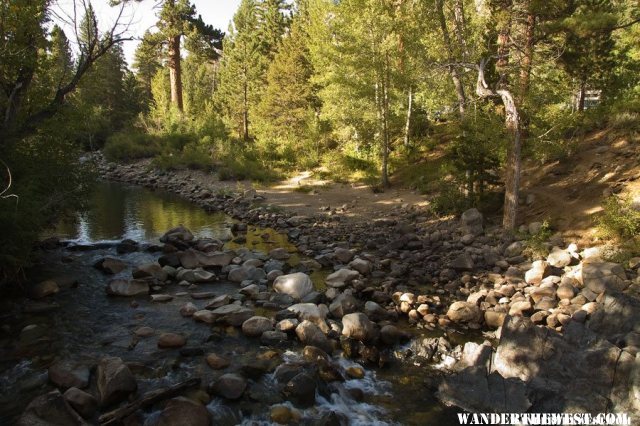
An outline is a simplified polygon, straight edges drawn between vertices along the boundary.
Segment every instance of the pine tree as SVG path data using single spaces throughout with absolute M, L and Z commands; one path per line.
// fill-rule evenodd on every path
M 162 52 L 158 33 L 153 33 L 146 31 L 135 52 L 133 67 L 136 71 L 136 76 L 142 87 L 146 103 L 151 102 L 152 98 L 151 84 L 153 78 L 162 66 L 161 62 Z
M 259 35 L 258 6 L 255 0 L 242 0 L 223 45 L 223 55 L 220 68 L 220 87 L 217 100 L 224 114 L 227 124 L 242 140 L 246 141 L 250 139 L 251 133 L 250 129 L 251 117 L 259 101 L 262 74 L 261 41 Z

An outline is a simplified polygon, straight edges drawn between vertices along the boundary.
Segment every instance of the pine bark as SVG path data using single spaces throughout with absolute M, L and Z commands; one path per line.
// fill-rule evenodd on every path
M 182 78 L 181 59 L 180 35 L 169 38 L 168 52 L 169 56 L 168 64 L 170 75 L 171 99 L 171 103 L 181 112 L 183 112 Z
M 448 70 L 454 85 L 458 101 L 459 111 L 461 115 L 464 115 L 466 106 L 466 97 L 458 68 L 453 65 L 454 60 L 454 54 L 452 42 L 446 23 L 446 19 L 444 13 L 443 0 L 436 0 L 436 5 L 439 21 L 448 58 L 449 65 L 448 66 Z

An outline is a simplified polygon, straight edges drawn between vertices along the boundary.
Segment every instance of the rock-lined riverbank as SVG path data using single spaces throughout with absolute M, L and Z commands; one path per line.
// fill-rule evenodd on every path
M 311 395 L 342 377 L 363 375 L 362 371 L 343 369 L 330 355 L 341 351 L 348 358 L 383 366 L 402 342 L 410 337 L 395 321 L 406 317 L 416 328 L 461 331 L 482 330 L 489 339 L 486 343 L 455 346 L 445 338 L 415 338 L 405 356 L 416 356 L 450 373 L 441 384 L 437 379 L 429 383 L 443 400 L 474 411 L 624 411 L 637 414 L 640 379 L 638 330 L 638 261 L 623 266 L 602 261 L 598 252 L 553 240 L 547 258 L 531 262 L 522 253 L 526 242 L 504 237 L 497 228 L 486 227 L 480 213 L 472 209 L 456 220 L 432 221 L 424 212 L 407 206 L 396 209 L 391 217 L 371 223 L 342 223 L 339 214 L 303 217 L 269 209 L 253 190 L 238 194 L 214 192 L 195 181 L 174 181 L 171 176 L 134 168 L 103 164 L 102 171 L 107 178 L 173 191 L 210 210 L 225 211 L 240 221 L 233 228 L 235 241 L 242 242 L 246 232 L 255 226 L 270 227 L 286 234 L 308 259 L 293 267 L 284 262 L 291 254 L 279 246 L 265 254 L 249 250 L 224 250 L 221 241 L 194 238 L 187 229 L 177 228 L 166 234 L 156 262 L 137 265 L 130 278 L 111 281 L 106 291 L 118 296 L 149 295 L 153 303 L 164 303 L 185 292 L 193 299 L 179 309 L 186 321 L 233 326 L 262 345 L 277 347 L 298 340 L 309 363 L 285 368 L 266 365 L 261 371 L 293 370 L 279 381 L 281 395 L 299 408 L 312 404 Z M 227 372 L 210 385 L 208 392 L 232 400 L 243 397 L 251 371 Z M 231 280 L 239 285 L 238 294 L 215 296 L 198 290 L 199 284 Z M 158 337 L 158 347 L 188 346 L 183 337 L 175 333 Z M 333 271 L 317 289 L 307 274 L 324 267 Z M 206 359 L 211 368 L 223 368 L 230 360 L 211 352 Z M 102 259 L 97 266 L 107 273 L 119 270 L 118 259 Z M 118 245 L 118 253 L 141 249 L 136 241 L 124 241 Z M 51 284 L 40 284 L 37 289 L 43 297 L 56 291 Z M 285 405 L 271 415 L 295 416 L 295 410 Z M 135 330 L 141 339 L 154 330 Z

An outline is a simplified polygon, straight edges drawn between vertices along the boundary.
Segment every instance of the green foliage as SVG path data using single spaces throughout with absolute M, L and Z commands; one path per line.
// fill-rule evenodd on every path
M 528 234 L 524 236 L 526 247 L 524 253 L 528 256 L 534 258 L 546 258 L 548 251 L 548 243 L 553 233 L 551 226 L 548 220 L 544 220 L 539 230 L 533 234 Z
M 604 201 L 603 206 L 603 211 L 597 220 L 597 222 L 600 232 L 606 237 L 622 241 L 629 239 L 636 238 L 640 233 L 640 207 L 629 197 L 621 197 L 611 196 Z
M 162 150 L 158 138 L 148 134 L 140 132 L 134 129 L 124 131 L 114 134 L 107 139 L 103 151 L 104 154 L 109 161 L 124 162 L 128 162 L 144 158 L 149 158 L 154 156 L 160 154 Z

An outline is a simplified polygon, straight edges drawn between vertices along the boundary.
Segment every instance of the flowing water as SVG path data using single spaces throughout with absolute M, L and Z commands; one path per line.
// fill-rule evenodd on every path
M 183 224 L 198 237 L 231 238 L 230 227 L 235 220 L 223 214 L 207 212 L 177 196 L 113 183 L 102 183 L 95 190 L 89 210 L 58 226 L 55 233 L 70 242 L 70 247 L 92 246 L 90 250 L 60 249 L 44 252 L 29 276 L 35 281 L 54 278 L 61 283 L 78 283 L 64 288 L 51 299 L 60 307 L 50 311 L 25 313 L 25 301 L 18 299 L 3 300 L 0 304 L 3 329 L 0 344 L 0 424 L 11 424 L 32 398 L 52 389 L 47 377 L 47 368 L 54 360 L 72 360 L 92 365 L 105 356 L 119 356 L 128 363 L 136 376 L 141 393 L 193 377 L 201 377 L 206 384 L 221 374 L 210 369 L 202 356 L 181 356 L 179 350 L 158 350 L 155 337 L 135 339 L 132 331 L 142 326 L 152 327 L 156 333 L 173 332 L 188 336 L 187 347 L 203 349 L 205 353 L 214 352 L 232 360 L 231 369 L 253 362 L 268 351 L 254 339 L 245 338 L 237 329 L 230 327 L 210 327 L 179 315 L 179 307 L 189 300 L 201 308 L 207 301 L 192 300 L 186 293 L 167 303 L 152 303 L 145 297 L 136 297 L 137 307 L 131 303 L 132 299 L 107 297 L 104 291 L 106 284 L 114 276 L 106 276 L 91 265 L 105 256 L 117 257 L 131 265 L 154 261 L 158 255 L 144 250 L 124 255 L 116 254 L 115 243 L 126 237 L 153 245 L 167 229 Z M 365 378 L 346 380 L 339 391 L 328 396 L 317 395 L 315 407 L 300 411 L 305 419 L 318 417 L 327 412 L 342 413 L 353 425 L 384 424 L 457 424 L 455 413 L 441 406 L 423 384 L 429 370 L 398 360 L 392 360 L 391 365 L 381 369 L 367 369 Z M 272 375 L 265 375 L 250 386 L 252 400 L 230 403 L 214 397 L 207 406 L 216 424 L 268 424 L 270 400 L 275 392 Z M 294 249 L 285 236 L 269 229 L 248 229 L 246 247 L 265 252 L 275 247 Z M 235 283 L 199 284 L 199 291 L 235 294 L 239 288 Z M 364 399 L 356 403 L 346 391 L 350 388 L 360 388 L 364 393 Z M 300 357 L 298 345 L 293 345 L 282 356 L 291 361 Z M 159 412 L 149 411 L 145 424 L 152 424 Z M 338 357 L 336 362 L 346 368 L 355 362 Z M 165 292 L 173 294 L 182 292 L 183 288 L 173 285 Z M 129 277 L 133 268 L 129 267 L 114 277 Z M 314 280 L 320 288 L 323 275 L 318 274 Z M 227 248 L 240 248 L 237 244 L 227 242 Z M 300 260 L 294 255 L 289 261 L 294 264 Z

